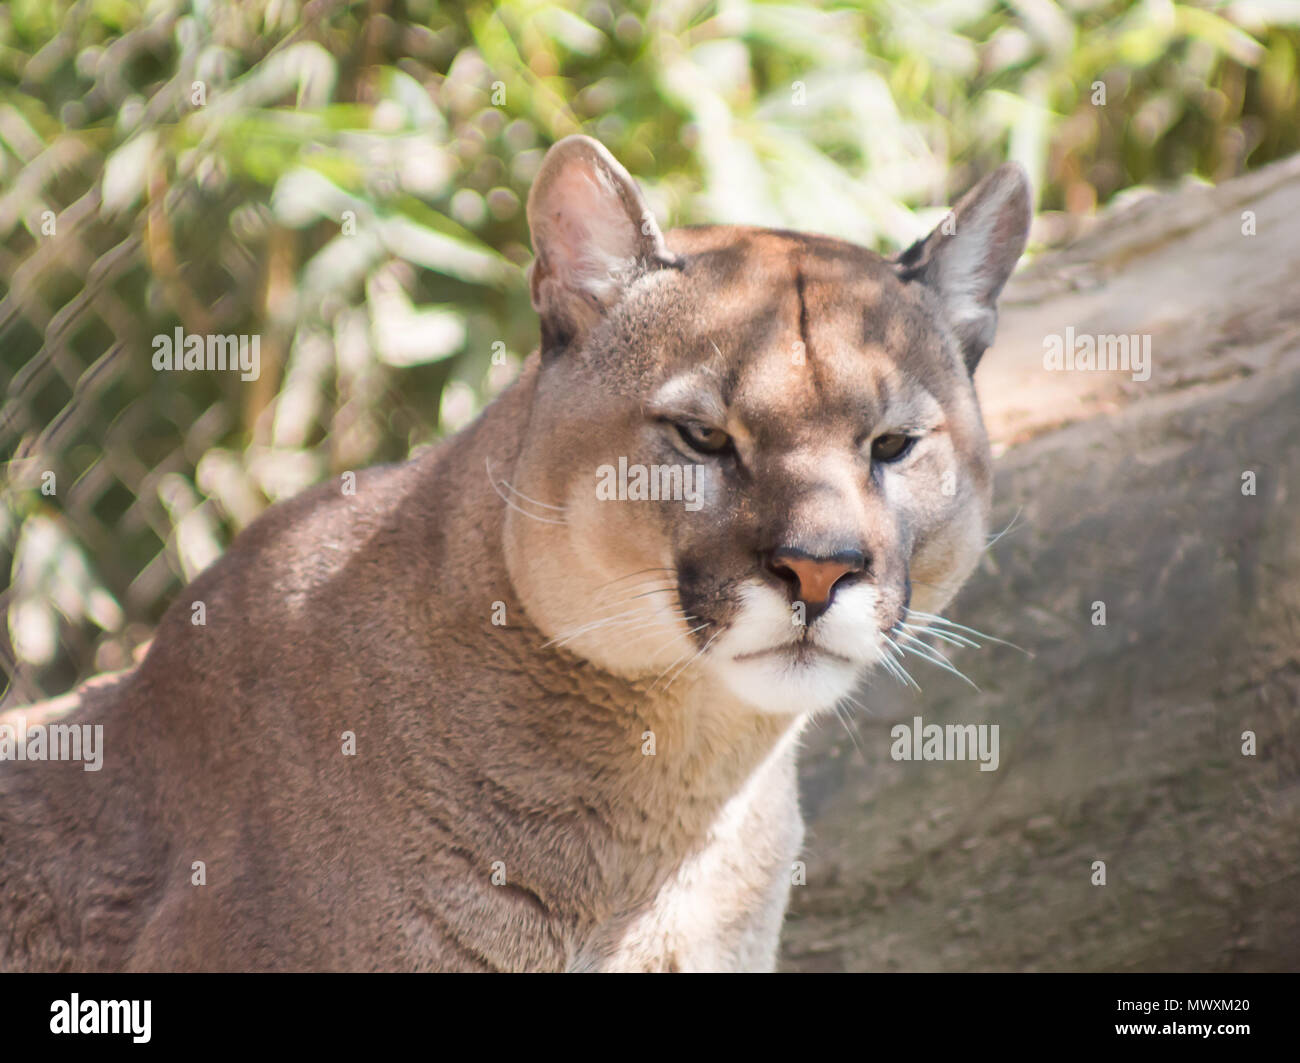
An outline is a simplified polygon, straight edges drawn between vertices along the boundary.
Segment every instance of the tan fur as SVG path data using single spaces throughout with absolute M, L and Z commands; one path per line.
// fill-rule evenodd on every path
M 551 150 L 529 203 L 538 258 L 531 277 L 544 340 L 515 383 L 466 431 L 406 464 L 361 473 L 354 496 L 329 483 L 269 511 L 176 600 L 140 666 L 73 699 L 66 719 L 104 725 L 104 770 L 90 774 L 76 764 L 0 762 L 0 969 L 145 970 L 634 970 L 771 969 L 801 834 L 794 759 L 801 724 L 872 663 L 868 655 L 841 666 L 814 650 L 819 638 L 850 653 L 837 601 L 780 653 L 810 653 L 755 684 L 745 641 L 761 630 L 787 631 L 773 602 L 786 588 L 760 560 L 774 546 L 820 551 L 851 541 L 870 561 L 854 583 L 864 647 L 899 620 L 909 595 L 938 608 L 970 572 L 985 539 L 991 464 L 968 372 L 991 335 L 983 313 L 1021 250 L 1029 212 L 1022 176 L 1005 168 L 958 208 L 958 249 L 987 274 L 960 291 L 937 235 L 890 262 L 834 239 L 739 227 L 658 232 L 628 175 L 593 141 L 572 137 Z M 711 464 L 697 512 L 678 503 L 597 500 L 597 467 L 608 462 L 697 462 L 662 416 L 717 416 L 736 443 L 737 465 Z M 863 439 L 901 411 L 924 420 L 927 433 L 905 467 L 874 470 Z M 192 602 L 205 602 L 207 625 L 191 624 Z M 192 885 L 193 862 L 204 861 L 207 885 Z M 346 731 L 356 733 L 357 756 L 340 751 Z

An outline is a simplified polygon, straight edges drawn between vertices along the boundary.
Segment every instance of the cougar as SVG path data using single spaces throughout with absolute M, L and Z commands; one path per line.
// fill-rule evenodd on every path
M 7 970 L 343 970 L 680 971 L 772 969 L 803 832 L 796 785 L 796 747 L 808 719 L 838 707 L 890 653 L 910 609 L 938 613 L 970 574 L 986 541 L 992 463 L 971 376 L 995 332 L 997 297 L 1024 248 L 1031 211 L 1027 177 L 1011 163 L 980 181 L 932 234 L 890 259 L 833 237 L 754 227 L 704 226 L 661 232 L 635 182 L 599 142 L 574 135 L 548 151 L 527 200 L 535 257 L 528 276 L 541 339 L 514 382 L 467 428 L 404 464 L 363 471 L 270 508 L 173 602 L 140 664 L 56 701 L 10 712 L 0 733 L 0 968 Z M 101 769 L 16 748 L 52 722 L 102 727 Z

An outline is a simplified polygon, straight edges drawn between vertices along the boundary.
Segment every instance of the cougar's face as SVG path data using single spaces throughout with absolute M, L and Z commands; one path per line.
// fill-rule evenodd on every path
M 891 262 L 842 241 L 767 230 L 720 228 L 673 231 L 653 249 L 657 259 L 603 271 L 611 286 L 582 292 L 584 272 L 547 244 L 546 216 L 576 245 L 588 248 L 621 211 L 563 230 L 563 201 L 540 219 L 537 188 L 530 204 L 539 251 L 533 294 L 543 316 L 543 344 L 525 446 L 507 486 L 506 543 L 510 573 L 531 618 L 552 640 L 611 673 L 648 679 L 654 687 L 704 683 L 761 712 L 792 713 L 832 707 L 887 653 L 909 606 L 937 612 L 974 567 L 984 544 L 990 492 L 990 458 L 961 340 L 933 286 L 917 278 L 921 254 Z

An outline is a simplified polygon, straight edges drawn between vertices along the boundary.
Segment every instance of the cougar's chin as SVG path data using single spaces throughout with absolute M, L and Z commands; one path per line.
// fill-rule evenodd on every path
M 830 607 L 808 627 L 795 623 L 790 605 L 783 595 L 764 585 L 755 584 L 743 589 L 736 615 L 708 652 L 706 669 L 740 700 L 764 713 L 795 715 L 830 710 L 853 690 L 880 651 L 881 637 L 876 619 L 877 593 L 870 585 L 855 585 L 837 593 Z

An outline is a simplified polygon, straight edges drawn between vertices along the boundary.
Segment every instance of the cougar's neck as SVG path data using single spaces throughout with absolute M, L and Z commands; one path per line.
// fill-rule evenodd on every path
M 663 683 L 623 679 L 553 646 L 531 620 L 510 579 L 504 557 L 503 528 L 510 482 L 527 426 L 536 377 L 536 359 L 530 359 L 518 381 L 491 404 L 475 422 L 432 455 L 421 477 L 429 525 L 436 527 L 442 555 L 458 559 L 452 570 L 439 573 L 437 598 L 446 633 L 460 639 L 470 629 L 484 636 L 473 666 L 491 666 L 493 680 L 503 682 L 507 690 L 499 712 L 518 715 L 519 725 L 497 735 L 517 738 L 522 747 L 547 748 L 553 761 L 573 765 L 572 784 L 607 788 L 611 805 L 620 802 L 653 833 L 666 816 L 684 836 L 704 832 L 731 798 L 793 746 L 800 720 L 755 713 L 703 679 L 685 677 L 665 691 Z M 504 609 L 504 625 L 491 623 L 494 602 Z

